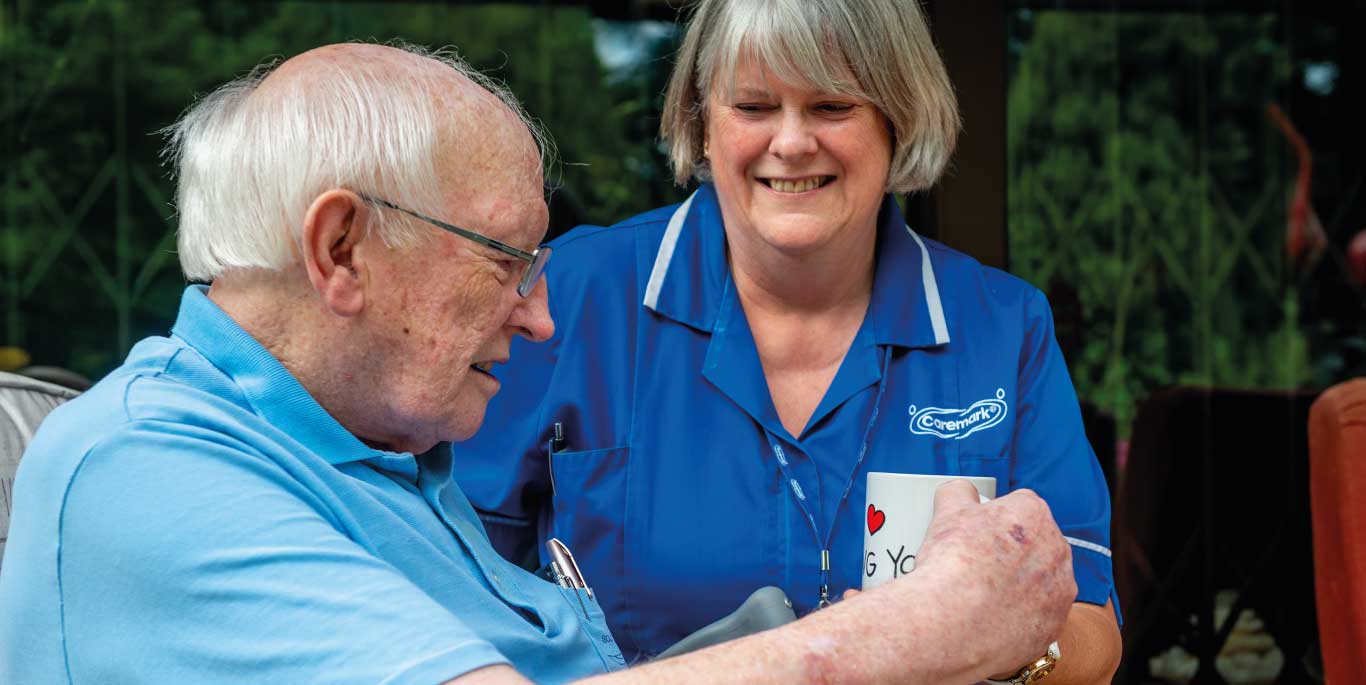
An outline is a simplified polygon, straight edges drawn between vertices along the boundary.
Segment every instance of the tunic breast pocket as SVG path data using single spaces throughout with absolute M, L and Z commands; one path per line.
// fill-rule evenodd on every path
M 609 617 L 618 614 L 624 570 L 623 551 L 626 544 L 624 530 L 630 448 L 620 447 L 577 452 L 565 451 L 552 453 L 550 460 L 555 491 L 550 534 L 568 545 L 583 573 L 586 583 L 594 589 Z
M 554 490 L 554 528 L 556 535 L 566 542 L 573 540 L 575 553 L 580 555 L 579 546 L 592 546 L 611 531 L 620 531 L 625 502 L 626 470 L 630 447 L 622 447 L 578 452 L 562 451 L 551 454 L 551 465 Z
M 1011 459 L 1008 452 L 1002 451 L 995 454 L 970 451 L 966 450 L 960 454 L 959 460 L 961 475 L 968 476 L 985 476 L 995 478 L 996 482 L 996 495 L 1000 496 L 1012 490 L 1011 475 Z

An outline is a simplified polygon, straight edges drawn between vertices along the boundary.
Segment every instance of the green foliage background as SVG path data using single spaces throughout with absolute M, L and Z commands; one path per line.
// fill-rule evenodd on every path
M 1074 292 L 1081 309 L 1081 327 L 1069 363 L 1080 396 L 1114 415 L 1122 428 L 1131 422 L 1138 401 L 1156 386 L 1173 383 L 1292 389 L 1314 381 L 1307 336 L 1300 325 L 1299 294 L 1282 252 L 1287 196 L 1294 179 L 1294 160 L 1264 109 L 1281 97 L 1291 76 L 1288 50 L 1278 39 L 1274 16 L 1251 14 L 1021 12 L 1016 13 L 1008 106 L 1009 219 L 1011 270 L 1051 293 Z
M 656 141 L 659 101 L 676 39 L 672 30 L 652 33 L 642 59 L 624 71 L 608 72 L 594 48 L 605 26 L 585 9 L 541 3 L 451 5 L 446 3 L 307 0 L 187 3 L 125 0 L 0 0 L 0 344 L 25 347 L 35 363 L 65 366 L 95 378 L 117 364 L 134 340 L 167 332 L 184 285 L 174 258 L 172 184 L 158 158 L 159 135 L 192 100 L 271 56 L 287 57 L 321 44 L 346 40 L 405 41 L 434 47 L 452 45 L 474 66 L 505 82 L 555 137 L 562 162 L 550 175 L 560 183 L 552 198 L 552 234 L 578 223 L 608 223 L 681 198 Z M 1303 278 L 1291 273 L 1280 249 L 1295 161 L 1265 115 L 1266 104 L 1280 101 L 1294 76 L 1282 18 L 1254 13 L 1016 11 L 1012 12 L 1007 149 L 1011 270 L 1048 291 L 1059 313 L 1060 331 L 1080 396 L 1116 417 L 1123 433 L 1139 401 L 1155 387 L 1172 382 L 1287 389 L 1331 382 L 1341 372 L 1344 344 L 1366 348 L 1364 336 L 1324 343 L 1351 326 L 1304 327 Z
M 507 84 L 552 133 L 562 160 L 549 176 L 560 181 L 552 199 L 552 232 L 580 222 L 609 223 L 678 198 L 654 141 L 660 91 L 673 47 L 670 34 L 646 48 L 653 58 L 624 73 L 608 74 L 594 51 L 594 21 L 586 9 L 527 3 L 459 5 L 409 2 L 145 2 L 129 0 L 20 1 L 0 3 L 0 129 L 3 133 L 0 224 L 0 343 L 27 348 L 36 363 L 63 365 L 95 378 L 117 364 L 133 341 L 168 330 L 184 285 L 173 252 L 173 186 L 157 156 L 162 141 L 154 132 L 171 123 L 193 100 L 271 56 L 288 57 L 321 44 L 350 40 L 385 42 L 394 39 L 435 47 L 454 46 L 469 63 Z

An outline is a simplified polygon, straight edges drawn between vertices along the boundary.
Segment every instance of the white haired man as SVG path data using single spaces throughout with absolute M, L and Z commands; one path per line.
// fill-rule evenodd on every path
M 591 595 L 540 579 L 499 558 L 452 477 L 452 443 L 473 435 L 497 386 L 488 365 L 505 362 L 513 336 L 543 341 L 554 330 L 539 272 L 548 254 L 537 247 L 548 221 L 536 138 L 512 99 L 455 61 L 379 46 L 353 44 L 320 48 L 224 87 L 197 105 L 171 130 L 179 174 L 180 256 L 188 277 L 213 283 L 187 289 L 171 336 L 141 341 L 121 368 L 51 416 L 35 438 L 17 477 L 13 523 L 0 583 L 0 681 L 14 683 L 511 683 L 602 678 L 602 682 L 971 682 L 1031 660 L 1058 634 L 1075 593 L 1067 546 L 1041 500 L 1023 492 L 981 505 L 965 482 L 945 487 L 916 573 L 777 629 L 627 671 Z

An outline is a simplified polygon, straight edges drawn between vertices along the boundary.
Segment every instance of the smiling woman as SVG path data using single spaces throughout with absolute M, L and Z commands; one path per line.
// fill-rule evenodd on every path
M 483 433 L 461 447 L 461 482 L 509 555 L 526 548 L 531 531 L 568 542 L 601 599 L 627 657 L 648 658 L 734 609 L 758 587 L 777 584 L 801 614 L 822 607 L 861 580 L 865 475 L 870 471 L 994 477 L 1000 494 L 1028 487 L 1042 495 L 1073 548 L 1077 619 L 1061 637 L 1063 661 L 1047 682 L 1100 683 L 1113 671 L 1120 646 L 1108 547 L 1109 501 L 1053 331 L 1049 306 L 1039 290 L 911 231 L 890 193 L 929 188 L 943 172 L 959 128 L 953 91 L 915 2 L 892 0 L 767 1 L 702 0 L 695 8 L 668 87 L 661 129 L 678 183 L 703 182 L 687 202 L 639 215 L 612 228 L 582 227 L 552 242 L 558 258 L 546 271 L 558 333 L 544 346 L 513 345 L 517 363 L 497 372 L 506 391 L 489 404 L 490 422 L 503 430 Z M 1004 597 L 999 608 L 1008 615 L 1022 598 Z M 919 429 L 917 407 L 934 427 Z
M 891 3 L 809 3 L 789 0 L 771 3 L 700 3 L 691 21 L 666 94 L 661 130 L 668 143 L 676 182 L 683 184 L 693 177 L 703 181 L 711 179 L 706 161 L 705 119 L 695 116 L 704 107 L 707 94 L 723 93 L 726 99 L 734 99 L 747 61 L 770 71 L 779 82 L 806 85 L 816 92 L 865 100 L 887 119 L 894 141 L 892 172 L 886 180 L 889 192 L 908 192 L 926 189 L 936 181 L 954 148 L 959 127 L 957 105 L 946 73 L 920 13 Z M 830 59 L 831 54 L 843 55 L 843 59 Z
M 877 215 L 889 172 L 891 139 L 885 117 L 868 100 L 777 80 L 775 72 L 749 59 L 739 64 L 732 89 L 713 92 L 707 101 L 703 159 L 716 186 L 728 233 L 734 270 L 753 273 L 768 251 L 794 255 L 822 252 L 836 259 L 871 264 L 871 253 L 847 252 L 872 247 Z

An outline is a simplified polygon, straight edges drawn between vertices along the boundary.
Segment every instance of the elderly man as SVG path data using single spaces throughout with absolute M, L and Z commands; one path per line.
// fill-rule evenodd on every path
M 8 683 L 511 683 L 599 678 L 604 682 L 970 682 L 1026 663 L 1056 637 L 1075 592 L 1066 545 L 1041 501 L 1025 492 L 980 505 L 966 483 L 941 489 L 932 530 L 915 573 L 784 627 L 627 671 L 592 597 L 527 573 L 498 557 L 452 476 L 452 443 L 472 435 L 498 385 L 488 365 L 505 362 L 513 335 L 542 341 L 554 330 L 539 273 L 547 254 L 536 249 L 547 224 L 538 143 L 513 99 L 456 61 L 377 45 L 322 47 L 226 86 L 197 104 L 170 132 L 179 175 L 180 258 L 187 277 L 213 284 L 187 288 L 172 335 L 138 343 L 121 368 L 49 418 L 27 453 L 16 484 L 14 517 L 0 585 L 0 681 Z

